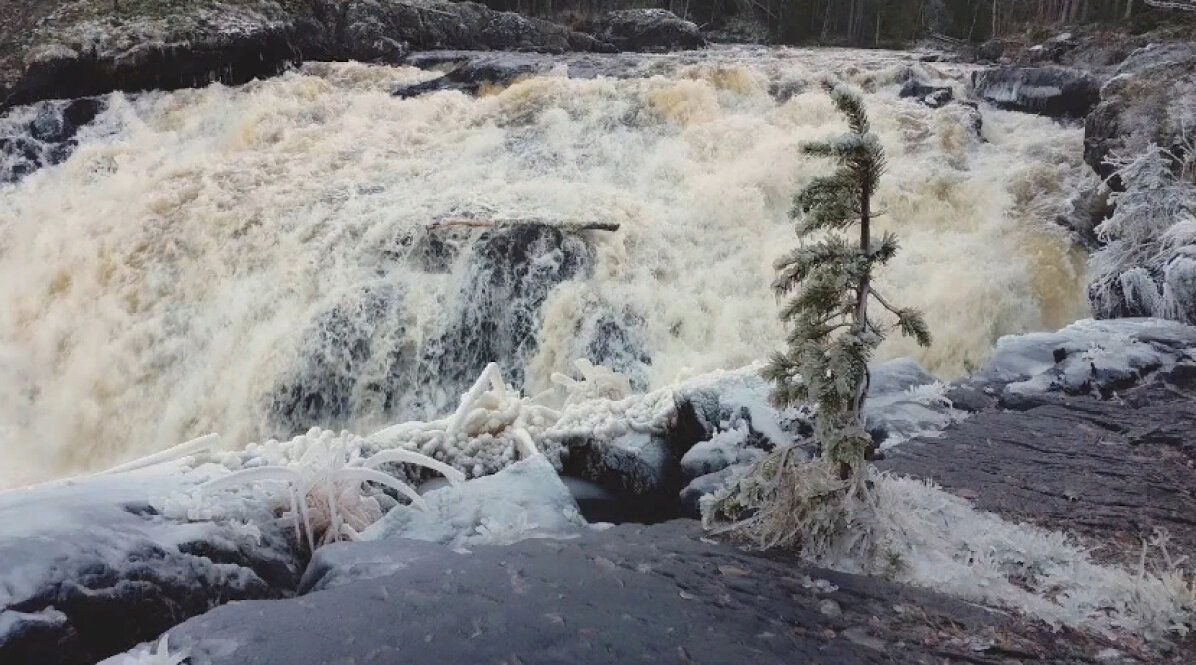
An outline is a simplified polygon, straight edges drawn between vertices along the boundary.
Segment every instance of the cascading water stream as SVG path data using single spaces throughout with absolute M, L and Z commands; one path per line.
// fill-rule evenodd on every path
M 956 375 L 983 361 L 999 335 L 1060 326 L 1084 314 L 1082 259 L 1048 222 L 1084 177 L 1080 130 L 1039 117 L 985 109 L 983 140 L 973 134 L 970 109 L 955 104 L 936 111 L 897 97 L 897 81 L 911 69 L 928 69 L 902 53 L 729 49 L 696 55 L 645 57 L 653 76 L 569 80 L 562 72 L 531 78 L 472 97 L 451 91 L 398 100 L 391 90 L 432 76 L 427 71 L 357 64 L 321 64 L 241 87 L 111 96 L 68 159 L 0 188 L 0 445 L 0 488 L 115 463 L 215 430 L 236 444 L 323 425 L 363 432 L 389 422 L 444 414 L 489 360 L 498 361 L 507 377 L 535 392 L 580 356 L 616 367 L 641 389 L 666 385 L 685 375 L 748 364 L 781 344 L 770 284 L 774 257 L 796 243 L 787 216 L 792 193 L 825 165 L 799 157 L 799 143 L 839 131 L 837 116 L 814 82 L 831 71 L 862 87 L 891 164 L 879 197 L 883 226 L 899 232 L 904 248 L 880 282 L 898 301 L 924 308 L 937 344 L 924 352 L 897 338 L 881 349 L 885 357 L 912 355 L 937 374 Z M 476 228 L 496 219 L 617 222 L 618 232 L 570 232 L 534 225 Z

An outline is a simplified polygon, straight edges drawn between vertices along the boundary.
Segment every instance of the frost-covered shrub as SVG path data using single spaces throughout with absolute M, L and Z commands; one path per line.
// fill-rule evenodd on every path
M 1097 318 L 1149 316 L 1196 324 L 1196 158 L 1189 149 L 1183 158 L 1154 144 L 1141 154 L 1109 160 L 1117 167 L 1116 175 L 1123 183 L 1124 191 L 1113 195 L 1112 201 L 1116 206 L 1115 213 L 1095 230 L 1105 245 L 1090 259 L 1094 277 L 1088 295 Z

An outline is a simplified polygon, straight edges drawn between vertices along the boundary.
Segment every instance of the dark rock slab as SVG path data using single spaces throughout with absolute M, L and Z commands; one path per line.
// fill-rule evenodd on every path
M 593 33 L 602 41 L 612 45 L 621 51 L 654 52 L 664 52 L 704 48 L 708 42 L 694 23 L 680 18 L 670 11 L 663 9 L 628 9 L 610 12 L 599 19 L 593 29 Z
M 443 90 L 453 90 L 473 95 L 484 85 L 497 86 L 507 86 L 519 78 L 548 72 L 552 67 L 551 60 L 536 58 L 516 58 L 482 53 L 459 59 L 447 61 L 438 58 L 416 57 L 407 63 L 424 67 L 449 67 L 448 71 L 437 78 L 403 87 L 395 91 L 396 96 L 406 98 Z
M 724 664 L 815 663 L 842 665 L 869 663 L 1081 663 L 1094 656 L 1098 646 L 1089 638 L 1063 633 L 938 595 L 869 578 L 807 568 L 792 561 L 761 557 L 704 539 L 696 522 L 678 521 L 648 527 L 626 525 L 564 541 L 529 540 L 504 548 L 479 547 L 464 556 L 444 549 L 441 556 L 424 556 L 393 540 L 393 559 L 402 565 L 384 575 L 377 562 L 387 556 L 380 543 L 371 543 L 363 578 L 349 582 L 352 572 L 342 573 L 331 588 L 292 600 L 240 602 L 191 620 L 169 632 L 172 647 L 189 649 L 192 665 L 302 665 L 335 662 L 474 663 L 621 663 L 636 662 Z
M 439 383 L 450 396 L 462 393 L 491 361 L 499 360 L 504 379 L 516 385 L 522 385 L 526 362 L 536 350 L 542 307 L 552 289 L 562 282 L 587 277 L 592 269 L 593 249 L 582 234 L 548 224 L 521 223 L 501 226 L 482 232 L 474 241 L 466 270 L 443 329 L 425 344 L 420 380 Z
M 1135 562 L 1143 539 L 1152 538 L 1156 529 L 1164 529 L 1171 535 L 1173 553 L 1196 550 L 1196 388 L 1185 383 L 1187 364 L 1138 386 L 1122 392 L 1117 400 L 1101 400 L 1090 396 L 1038 395 L 1017 411 L 985 410 L 948 429 L 940 438 L 911 441 L 891 451 L 881 467 L 904 474 L 933 479 L 953 491 L 973 499 L 980 508 L 1059 530 L 1076 532 L 1098 546 L 1097 557 Z
M 973 72 L 972 81 L 977 95 L 983 100 L 1005 109 L 1064 118 L 1083 118 L 1100 100 L 1100 84 L 1094 76 L 1084 71 L 1054 66 L 1042 67 L 1001 67 Z

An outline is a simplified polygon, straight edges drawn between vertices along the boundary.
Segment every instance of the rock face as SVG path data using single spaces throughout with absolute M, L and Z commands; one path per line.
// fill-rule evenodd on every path
M 610 12 L 601 18 L 592 30 L 599 39 L 612 45 L 621 51 L 658 52 L 704 48 L 708 43 L 695 24 L 680 18 L 668 10 L 658 9 L 632 9 Z
M 1196 125 L 1196 45 L 1189 43 L 1169 43 L 1149 46 L 1135 51 L 1116 70 L 1113 77 L 1100 89 L 1100 102 L 1086 119 L 1084 159 L 1103 179 L 1111 176 L 1114 170 L 1105 160 L 1113 153 L 1138 154 L 1152 143 L 1170 149 L 1178 148 L 1184 133 Z M 1110 184 L 1117 190 L 1122 185 L 1114 179 Z
M 973 72 L 972 82 L 977 95 L 983 100 L 1005 109 L 1057 117 L 1079 118 L 1084 116 L 1100 101 L 1100 88 L 1097 79 L 1087 72 L 1061 67 L 1001 67 Z
M 146 502 L 147 497 L 169 493 L 179 483 L 177 478 L 157 479 L 122 473 L 50 484 L 0 496 L 0 647 L 0 661 L 8 665 L 87 665 L 155 637 L 178 622 L 230 600 L 280 597 L 291 593 L 297 584 L 300 563 L 283 530 L 256 533 L 236 520 L 191 522 L 166 515 Z
M 114 4 L 108 0 L 50 0 L 34 12 L 41 20 L 0 20 L 0 108 L 52 98 L 72 98 L 118 90 L 167 89 L 192 86 L 218 80 L 231 84 L 276 73 L 288 65 L 307 59 L 354 59 L 396 61 L 413 49 L 443 48 L 532 50 L 558 53 L 573 50 L 609 50 L 593 38 L 548 22 L 506 12 L 495 12 L 477 3 L 440 0 L 354 0 L 340 3 L 332 0 L 202 0 L 185 4 L 127 0 Z
M 870 578 L 807 568 L 786 560 L 775 560 L 704 539 L 696 522 L 677 521 L 653 526 L 626 525 L 564 541 L 528 540 L 509 547 L 476 547 L 468 555 L 402 540 L 372 542 L 357 556 L 354 544 L 338 546 L 337 556 L 322 566 L 320 591 L 292 600 L 237 603 L 184 623 L 169 633 L 171 649 L 188 649 L 195 665 L 356 663 L 399 658 L 406 663 L 587 663 L 636 662 L 685 663 L 818 663 L 845 665 L 869 663 L 1000 662 L 1012 651 L 1038 663 L 1079 663 L 1099 650 L 1081 637 L 1065 642 L 1046 625 L 1024 621 L 935 594 Z

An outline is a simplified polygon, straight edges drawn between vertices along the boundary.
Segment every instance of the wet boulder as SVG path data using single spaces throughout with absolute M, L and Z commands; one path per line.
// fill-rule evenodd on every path
M 504 87 L 523 77 L 546 73 L 552 69 L 552 62 L 543 59 L 520 57 L 521 54 L 478 54 L 463 58 L 443 57 L 433 52 L 414 55 L 406 64 L 427 69 L 448 69 L 439 77 L 400 88 L 393 93 L 398 97 L 407 98 L 442 90 L 454 90 L 474 96 L 484 86 Z
M 610 12 L 598 20 L 592 31 L 598 39 L 612 45 L 620 51 L 658 52 L 699 49 L 707 46 L 707 41 L 694 23 L 680 18 L 668 10 L 660 9 L 630 9 Z
M 931 108 L 939 108 L 954 100 L 954 90 L 948 86 L 936 86 L 915 78 L 911 78 L 905 82 L 899 92 L 899 98 L 912 98 Z
M 1078 70 L 1055 66 L 1039 67 L 1019 67 L 1009 66 L 977 71 L 972 74 L 972 83 L 977 95 L 983 100 L 1004 109 L 1064 118 L 1082 118 L 1100 101 L 1100 85 L 1097 79 L 1089 73 Z
M 94 120 L 104 107 L 103 101 L 95 98 L 83 98 L 72 100 L 45 102 L 12 110 L 0 120 L 0 183 L 17 181 L 40 168 L 61 163 L 71 155 L 78 144 L 76 136 L 80 129 Z

